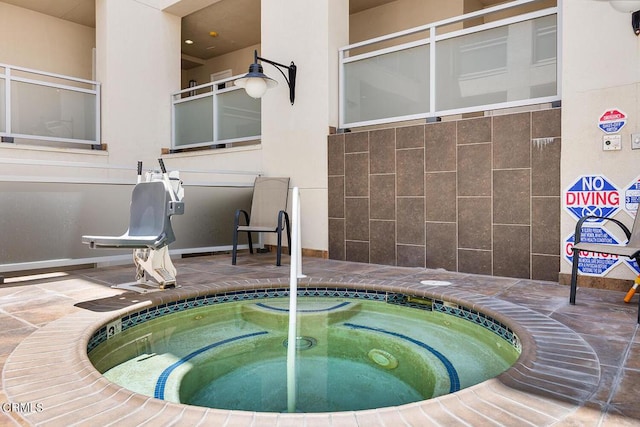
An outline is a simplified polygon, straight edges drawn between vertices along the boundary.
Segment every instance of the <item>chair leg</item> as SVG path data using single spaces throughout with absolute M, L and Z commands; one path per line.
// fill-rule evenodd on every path
M 570 288 L 570 304 L 575 305 L 576 298 L 577 284 L 577 279 L 579 259 L 579 250 L 573 249 L 573 255 L 572 272 Z
M 248 242 L 250 254 L 251 254 L 255 253 L 253 251 L 252 238 L 252 234 L 251 232 L 247 232 L 248 238 Z
M 284 217 L 287 235 L 289 255 L 293 255 L 292 254 L 291 231 L 288 213 L 284 212 Z
M 280 226 L 278 226 L 277 231 L 277 253 L 276 266 L 281 266 L 281 262 L 282 242 L 282 230 Z
M 237 227 L 234 227 L 233 238 L 232 258 L 232 265 L 236 265 L 237 255 L 238 234 L 238 232 Z

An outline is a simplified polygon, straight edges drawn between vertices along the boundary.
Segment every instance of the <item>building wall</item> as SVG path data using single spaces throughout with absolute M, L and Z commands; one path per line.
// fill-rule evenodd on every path
M 1 2 L 0 3 L 0 63 L 29 68 L 88 79 L 92 78 L 93 49 L 95 45 L 95 29 L 66 21 Z
M 328 140 L 329 218 L 329 258 L 392 265 L 437 268 L 471 273 L 550 280 L 557 280 L 560 261 L 560 183 L 561 109 L 544 110 L 386 129 L 331 135 Z
M 581 175 L 603 175 L 620 189 L 624 206 L 624 188 L 640 175 L 640 150 L 631 150 L 631 134 L 640 132 L 640 38 L 633 33 L 630 14 L 618 12 L 611 7 L 609 2 L 570 0 L 563 0 L 562 40 L 562 137 L 561 188 L 566 191 Z M 625 112 L 628 118 L 626 125 L 617 133 L 621 136 L 622 146 L 621 151 L 603 151 L 603 133 L 598 127 L 598 119 L 607 109 L 617 108 Z M 561 209 L 561 238 L 563 242 L 573 234 L 576 221 L 566 210 Z M 606 274 L 605 278 L 622 279 L 632 279 L 637 275 L 623 263 L 621 263 Z M 614 217 L 628 225 L 632 225 L 633 217 L 622 209 Z M 609 225 L 605 228 L 623 243 L 626 239 L 616 228 Z M 561 273 L 569 274 L 572 266 L 566 259 L 561 262 Z M 590 280 L 583 276 L 580 283 L 585 284 Z

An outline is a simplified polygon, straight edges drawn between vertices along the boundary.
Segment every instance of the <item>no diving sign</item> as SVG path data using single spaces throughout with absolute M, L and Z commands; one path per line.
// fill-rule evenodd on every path
M 618 133 L 621 129 L 627 122 L 627 115 L 623 112 L 617 108 L 613 108 L 604 112 L 600 117 L 598 122 L 598 126 L 604 133 L 609 134 Z
M 566 210 L 577 219 L 589 215 L 605 217 L 610 217 L 614 215 L 619 208 L 620 202 L 620 194 L 618 189 L 605 177 L 601 175 L 584 175 L 579 177 L 566 191 L 564 200 Z M 592 222 L 603 222 L 601 220 Z

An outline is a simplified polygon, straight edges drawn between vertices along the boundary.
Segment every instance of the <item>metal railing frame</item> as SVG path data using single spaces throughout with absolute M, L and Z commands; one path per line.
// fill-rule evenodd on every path
M 261 139 L 261 134 L 244 137 L 223 139 L 219 138 L 218 131 L 220 129 L 219 122 L 219 113 L 218 95 L 239 90 L 243 91 L 243 88 L 236 86 L 227 84 L 243 76 L 237 75 L 231 77 L 191 87 L 175 92 L 171 94 L 171 101 L 172 139 L 171 146 L 172 150 L 213 146 L 221 144 L 230 144 L 238 142 L 252 141 Z M 197 143 L 176 145 L 176 106 L 185 103 L 203 98 L 212 98 L 213 108 L 213 118 L 212 116 L 213 131 L 212 140 Z M 224 88 L 218 90 L 218 85 L 226 84 Z M 183 94 L 193 93 L 194 94 L 183 98 Z M 208 92 L 202 93 L 198 93 L 198 91 L 210 90 Z
M 0 132 L 0 136 L 7 137 L 56 142 L 87 144 L 94 145 L 100 144 L 101 136 L 100 122 L 101 88 L 100 82 L 54 73 L 0 63 L 0 68 L 4 69 L 3 73 L 0 72 L 0 81 L 4 80 L 5 96 L 5 130 Z M 95 122 L 96 130 L 95 139 L 91 140 L 72 138 L 63 138 L 44 135 L 21 134 L 12 132 L 12 95 L 11 82 L 18 82 L 88 94 L 95 95 Z M 87 89 L 64 84 L 48 82 L 31 78 L 21 77 L 13 75 L 12 71 L 27 73 L 91 86 L 95 89 Z
M 556 61 L 556 77 L 557 90 L 555 96 L 532 98 L 514 101 L 445 110 L 436 110 L 436 47 L 437 42 L 507 25 L 527 21 L 546 16 L 554 15 L 559 16 L 561 9 L 561 0 L 557 0 L 557 6 L 498 20 L 464 29 L 452 31 L 441 35 L 437 33 L 437 28 L 511 9 L 541 0 L 515 0 L 510 2 L 439 21 L 352 44 L 339 49 L 339 128 L 345 128 L 375 125 L 403 121 L 433 118 L 442 116 L 517 107 L 536 104 L 552 103 L 560 100 L 561 88 L 560 72 L 561 68 L 561 19 L 557 18 Z M 422 45 L 431 45 L 429 52 L 429 71 L 430 75 L 429 88 L 429 111 L 423 113 L 355 122 L 346 122 L 345 118 L 346 110 L 344 105 L 346 89 L 345 76 L 345 66 L 349 63 L 407 49 Z M 347 56 L 349 51 L 383 42 L 389 41 L 403 37 L 417 34 L 428 31 L 429 36 L 419 40 L 352 56 Z

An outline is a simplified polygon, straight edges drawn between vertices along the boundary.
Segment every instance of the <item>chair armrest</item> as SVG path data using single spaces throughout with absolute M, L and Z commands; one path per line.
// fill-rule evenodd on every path
M 631 236 L 631 233 L 627 226 L 626 226 L 620 221 L 616 219 L 608 217 L 598 216 L 592 215 L 588 215 L 582 217 L 577 223 L 575 228 L 574 237 L 574 244 L 580 243 L 582 227 L 585 222 L 590 219 L 599 219 L 612 222 L 618 225 L 626 235 L 627 240 L 629 240 Z
M 234 222 L 234 231 L 240 224 L 240 215 L 242 214 L 244 217 L 247 226 L 249 225 L 250 221 L 250 217 L 248 213 L 245 210 L 241 209 L 237 209 L 235 213 Z

